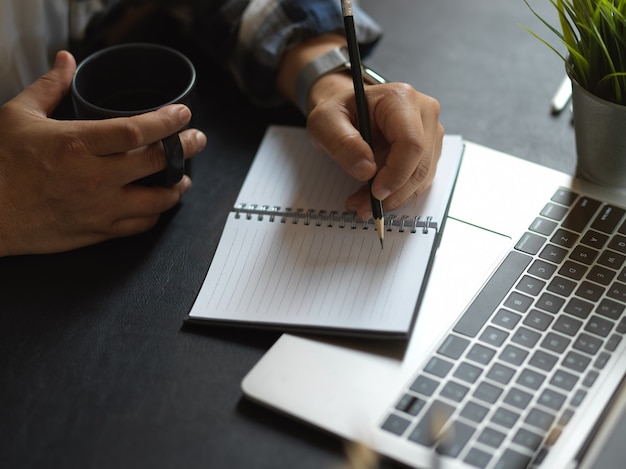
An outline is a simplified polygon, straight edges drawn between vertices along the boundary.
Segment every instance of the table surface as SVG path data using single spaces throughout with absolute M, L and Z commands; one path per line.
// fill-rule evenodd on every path
M 266 128 L 270 124 L 304 125 L 303 119 L 291 108 L 263 110 L 252 107 L 236 91 L 230 80 L 198 62 L 200 80 L 195 123 L 208 134 L 208 147 L 192 164 L 193 187 L 181 204 L 148 233 L 63 254 L 0 259 L 0 465 L 4 467 L 69 467 L 204 468 L 208 467 L 331 468 L 345 461 L 343 443 L 329 435 L 244 400 L 239 382 L 278 337 L 276 333 L 223 328 L 199 328 L 182 325 L 208 270 L 226 217 Z M 522 1 L 364 0 L 360 4 L 385 27 L 385 37 L 365 62 L 392 80 L 409 82 L 420 90 L 438 98 L 442 107 L 441 119 L 448 133 L 572 174 L 575 168 L 574 136 L 568 111 L 557 117 L 550 115 L 550 101 L 565 73 L 560 59 L 522 27 L 527 26 L 550 37 Z M 549 17 L 555 17 L 547 0 L 537 7 Z

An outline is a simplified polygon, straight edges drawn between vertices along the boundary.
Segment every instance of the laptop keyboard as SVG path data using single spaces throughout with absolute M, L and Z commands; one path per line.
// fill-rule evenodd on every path
M 417 444 L 434 448 L 437 453 L 464 461 L 468 466 L 497 468 L 521 468 L 539 465 L 579 407 L 587 399 L 593 399 L 594 385 L 626 333 L 626 231 L 625 210 L 564 189 L 559 189 L 503 261 L 391 408 L 381 425 L 383 429 Z

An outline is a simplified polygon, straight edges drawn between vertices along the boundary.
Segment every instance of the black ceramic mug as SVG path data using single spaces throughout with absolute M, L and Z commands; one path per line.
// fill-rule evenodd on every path
M 191 107 L 196 78 L 196 72 L 192 63 L 186 56 L 175 50 L 161 45 L 142 43 L 130 43 L 103 49 L 91 55 L 79 64 L 71 85 L 72 99 L 76 116 L 80 119 L 97 119 L 132 116 L 155 110 L 170 104 L 181 103 Z M 162 140 L 167 160 L 167 168 L 138 182 L 147 185 L 161 185 L 170 186 L 179 182 L 184 173 L 184 156 L 180 140 L 177 133 Z

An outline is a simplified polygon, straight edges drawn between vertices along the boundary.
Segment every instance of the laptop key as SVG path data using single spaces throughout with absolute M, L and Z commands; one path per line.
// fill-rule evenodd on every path
M 570 248 L 573 246 L 578 239 L 578 235 L 572 232 L 562 229 L 558 229 L 554 234 L 550 240 L 550 242 L 563 247 Z
M 602 249 L 605 245 L 609 238 L 609 236 L 605 234 L 592 230 L 588 230 L 581 239 L 581 243 L 582 243 L 596 249 Z
M 554 318 L 554 316 L 549 314 L 543 313 L 537 310 L 532 309 L 529 313 L 524 320 L 523 323 L 528 326 L 541 331 L 545 331 L 548 327 Z
M 602 209 L 593 223 L 591 227 L 599 231 L 609 234 L 613 232 L 626 211 L 625 209 L 606 204 Z
M 521 390 L 517 388 L 511 388 L 508 392 L 504 399 L 504 402 L 512 406 L 516 407 L 520 409 L 526 409 L 526 408 L 533 397 L 530 393 Z
M 527 467 L 531 461 L 531 458 L 528 456 L 511 449 L 506 449 L 502 456 L 498 461 L 494 467 L 494 469 L 523 469 Z
M 424 368 L 424 371 L 439 377 L 441 378 L 445 377 L 453 366 L 453 364 L 448 361 L 438 357 L 434 355 L 429 361 Z
M 609 243 L 608 247 L 616 251 L 621 253 L 626 254 L 626 237 L 621 235 L 615 235 L 611 240 Z
M 515 382 L 521 386 L 534 390 L 538 390 L 541 385 L 545 379 L 544 375 L 536 372 L 529 369 L 524 369 Z
M 584 276 L 588 269 L 588 267 L 576 262 L 568 260 L 564 262 L 562 266 L 559 270 L 559 274 L 574 280 L 580 280 Z
M 540 215 L 553 220 L 559 221 L 563 219 L 567 213 L 567 207 L 562 207 L 555 204 L 549 203 L 545 205 L 545 206 L 540 213 Z
M 436 449 L 438 453 L 451 457 L 456 457 L 458 456 L 474 433 L 474 428 L 464 423 L 458 421 L 454 421 L 450 428 L 442 438 L 441 442 Z
M 520 428 L 517 432 L 512 441 L 520 445 L 533 451 L 537 450 L 542 441 L 542 437 L 534 433 L 523 428 Z
M 536 217 L 532 224 L 530 225 L 529 230 L 533 231 L 542 235 L 547 236 L 551 235 L 555 229 L 559 225 L 555 222 L 541 217 Z
M 581 373 L 585 371 L 591 361 L 591 358 L 576 352 L 570 351 L 565 357 L 562 362 L 563 366 L 577 372 Z
M 550 381 L 550 385 L 551 384 L 566 391 L 569 391 L 573 389 L 578 379 L 575 375 L 569 373 L 562 370 L 558 370 L 555 374 Z
M 486 365 L 490 362 L 494 355 L 495 355 L 496 351 L 488 347 L 484 346 L 480 344 L 475 344 L 470 350 L 467 355 L 467 359 L 481 364 Z
M 572 205 L 578 196 L 578 194 L 568 189 L 563 188 L 559 188 L 551 198 L 552 201 L 563 205 L 570 206 Z
M 553 327 L 557 331 L 571 337 L 575 335 L 583 324 L 582 322 L 576 319 L 566 315 L 563 315 L 558 318 Z
M 501 432 L 489 427 L 483 428 L 483 430 L 477 440 L 478 441 L 486 445 L 497 449 L 501 444 L 504 440 L 506 436 L 503 432 Z
M 599 257 L 597 263 L 615 270 L 619 270 L 622 266 L 626 260 L 626 256 L 612 251 L 606 251 L 602 252 Z
M 520 276 L 528 266 L 532 258 L 529 256 L 516 251 L 510 252 L 483 287 L 474 300 L 455 325 L 453 330 L 460 334 L 471 337 L 475 337 L 482 328 L 498 305 L 504 298 Z
M 438 441 L 441 431 L 454 411 L 454 407 L 436 399 L 427 410 L 423 417 L 408 437 L 409 440 L 427 446 L 432 446 Z
M 482 422 L 484 418 L 490 410 L 488 408 L 473 401 L 469 401 L 465 406 L 461 412 L 460 415 L 465 418 L 474 422 L 478 423 Z
M 607 337 L 611 331 L 614 325 L 613 322 L 594 315 L 590 319 L 585 326 L 584 329 L 585 330 L 601 337 Z
M 616 275 L 615 271 L 598 265 L 595 265 L 586 276 L 587 279 L 605 286 L 608 286 Z
M 557 357 L 542 350 L 536 350 L 533 355 L 529 361 L 529 364 L 547 372 L 551 370 L 559 359 Z
M 537 408 L 532 408 L 524 420 L 527 424 L 545 431 L 548 431 L 554 421 L 554 415 L 544 411 Z
M 608 318 L 615 320 L 619 319 L 624 311 L 625 307 L 624 305 L 610 299 L 605 298 L 601 301 L 596 310 L 597 313 Z
M 522 252 L 532 255 L 537 254 L 542 247 L 546 240 L 546 238 L 530 232 L 526 232 L 520 239 L 516 245 L 515 244 L 515 249 Z
M 610 353 L 605 352 L 601 352 L 598 356 L 594 362 L 593 366 L 598 369 L 603 369 L 606 365 L 611 357 Z
M 597 338 L 585 333 L 581 333 L 576 340 L 573 346 L 576 349 L 587 353 L 591 355 L 594 355 L 601 349 L 603 342 L 601 339 Z
M 488 326 L 481 335 L 479 339 L 489 345 L 498 347 L 505 341 L 509 334 L 503 330 L 490 326 Z
M 530 274 L 543 279 L 550 279 L 553 274 L 556 270 L 557 266 L 551 263 L 538 259 L 532 263 L 527 272 Z
M 541 343 L 541 347 L 554 352 L 558 353 L 562 353 L 566 349 L 570 342 L 570 339 L 551 332 L 546 335 L 544 339 Z
M 464 459 L 464 462 L 472 466 L 479 468 L 484 468 L 488 464 L 491 459 L 492 455 L 486 452 L 476 448 L 472 448 L 468 453 Z
M 599 251 L 588 247 L 583 245 L 579 245 L 571 252 L 570 258 L 574 260 L 587 265 L 591 265 L 599 253 Z
M 453 381 L 448 381 L 442 389 L 440 393 L 441 396 L 456 402 L 461 402 L 469 390 L 469 388 Z
M 597 302 L 604 293 L 606 289 L 601 286 L 587 281 L 583 281 L 578 288 L 575 293 L 578 296 L 582 298 L 593 302 Z M 611 296 L 609 292 L 609 296 Z
M 453 335 L 448 335 L 445 339 L 440 347 L 439 346 L 438 353 L 440 354 L 453 359 L 457 359 L 461 357 L 467 346 L 470 342 L 467 339 Z
M 474 391 L 473 396 L 478 399 L 486 402 L 491 404 L 495 403 L 502 392 L 501 388 L 486 382 L 481 382 L 476 390 Z
M 407 419 L 399 416 L 395 414 L 390 414 L 387 418 L 383 424 L 381 428 L 385 430 L 400 436 L 404 433 L 409 426 L 411 422 Z
M 568 302 L 564 309 L 564 311 L 570 314 L 579 318 L 584 319 L 588 317 L 593 308 L 593 304 L 579 298 L 573 296 Z
M 499 383 L 504 385 L 508 384 L 511 379 L 515 373 L 515 370 L 499 363 L 495 363 L 487 374 L 486 376 L 491 379 Z
M 512 312 L 505 309 L 500 309 L 493 319 L 492 322 L 497 325 L 505 328 L 511 330 L 514 328 L 522 317 L 521 315 Z
M 608 296 L 622 302 L 626 302 L 626 285 L 619 282 L 614 282 L 607 293 L 607 297 Z
M 610 338 L 606 341 L 605 348 L 610 351 L 615 351 L 615 350 L 619 344 L 621 342 L 622 338 L 620 335 L 616 334 L 612 334 Z
M 466 362 L 464 362 L 459 365 L 453 376 L 468 383 L 474 383 L 478 378 L 482 372 L 482 369 L 476 366 L 470 364 Z
M 528 354 L 528 352 L 518 347 L 509 344 L 505 346 L 505 347 L 499 356 L 499 359 L 514 365 L 520 365 L 524 361 Z
M 526 347 L 531 348 L 537 343 L 541 336 L 540 334 L 534 331 L 524 327 L 520 327 L 514 334 L 511 340 L 515 343 L 522 345 Z
M 416 397 L 408 394 L 404 394 L 402 398 L 398 402 L 395 408 L 400 411 L 409 414 L 415 417 L 424 406 L 426 402 L 425 400 Z
M 493 423 L 509 429 L 513 428 L 518 419 L 520 415 L 517 413 L 502 407 L 497 409 L 492 416 L 491 420 Z
M 426 376 L 420 375 L 416 379 L 409 389 L 415 392 L 420 393 L 425 396 L 431 396 L 439 384 L 439 382 Z
M 552 410 L 557 411 L 561 408 L 564 403 L 566 399 L 565 395 L 546 387 L 539 397 L 537 402 L 542 405 Z
M 563 222 L 561 226 L 576 232 L 581 232 L 587 225 L 594 216 L 596 212 L 601 205 L 601 202 L 591 198 L 583 196 L 578 201 L 571 210 Z

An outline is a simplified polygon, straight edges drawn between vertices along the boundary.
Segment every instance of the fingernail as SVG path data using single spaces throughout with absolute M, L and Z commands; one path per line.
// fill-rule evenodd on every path
M 196 135 L 196 141 L 198 149 L 201 149 L 205 147 L 206 143 L 206 135 L 202 132 L 197 130 Z
M 54 67 L 57 68 L 63 66 L 63 65 L 65 62 L 65 55 L 60 51 L 56 54 L 55 58 Z
M 183 178 L 182 182 L 181 180 L 182 185 L 181 190 L 182 195 L 183 195 L 189 191 L 191 189 L 192 183 L 191 179 L 187 176 L 185 175 Z
M 360 180 L 365 180 L 372 176 L 376 170 L 375 165 L 371 162 L 367 160 L 361 160 L 356 164 L 352 167 L 352 173 L 354 177 Z
M 169 111 L 173 114 L 176 114 L 177 117 L 181 123 L 186 123 L 190 120 L 191 116 L 191 114 L 190 109 L 183 105 L 178 104 L 180 105 L 173 105 Z
M 361 218 L 361 219 L 366 221 L 374 217 L 372 211 L 367 211 L 367 210 L 357 215 Z
M 385 188 L 374 190 L 373 191 L 374 195 L 378 200 L 382 200 L 386 199 L 390 194 L 391 196 L 391 191 Z

